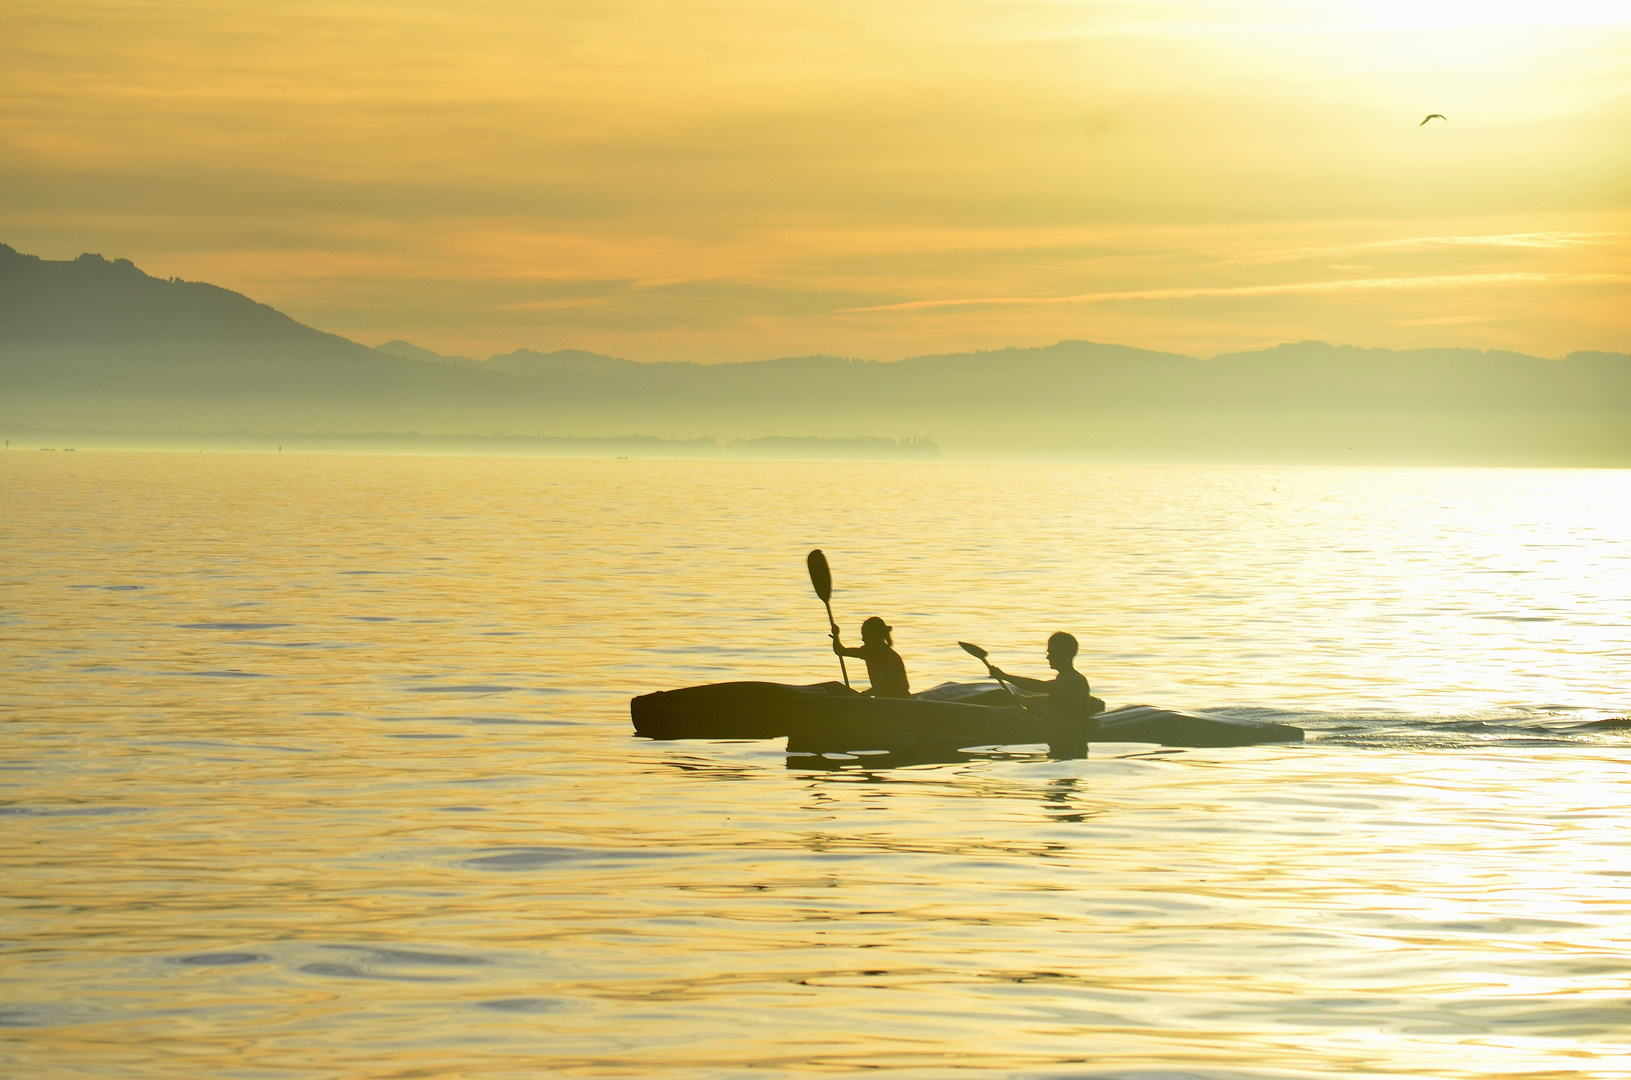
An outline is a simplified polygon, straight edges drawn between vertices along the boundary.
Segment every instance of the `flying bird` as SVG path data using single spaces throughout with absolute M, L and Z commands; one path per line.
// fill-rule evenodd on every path
M 1442 114 L 1435 113 L 1427 115 L 1424 119 L 1418 126 L 1423 126 L 1432 119 L 1442 119 L 1447 121 L 1447 117 Z

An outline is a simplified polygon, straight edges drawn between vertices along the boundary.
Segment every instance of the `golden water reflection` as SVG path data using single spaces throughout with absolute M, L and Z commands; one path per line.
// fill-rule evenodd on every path
M 1080 1076 L 1159 1068 L 1203 1075 L 1628 1075 L 1628 740 L 1568 726 L 1624 706 L 1625 475 L 1409 470 L 1138 470 L 585 462 L 91 455 L 3 458 L 9 535 L 3 598 L 4 751 L 0 779 L 5 941 L 0 957 L 0 1071 L 27 1076 L 757 1076 L 771 1072 Z M 830 661 L 799 559 L 818 540 L 833 557 L 841 621 L 888 613 L 917 684 L 974 676 L 952 642 L 969 636 L 1034 666 L 1047 630 L 1077 628 L 1095 687 L 1116 701 L 1272 710 L 1310 726 L 1310 744 L 1159 754 L 1134 746 L 1097 748 L 1085 762 L 1020 755 L 903 769 L 790 767 L 778 744 L 660 744 L 630 738 L 625 703 L 631 693 L 730 676 L 825 679 Z

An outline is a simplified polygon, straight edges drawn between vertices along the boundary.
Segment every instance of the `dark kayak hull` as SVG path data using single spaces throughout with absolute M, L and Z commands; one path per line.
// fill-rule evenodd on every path
M 972 704 L 930 695 L 903 699 L 873 698 L 853 693 L 839 684 L 803 686 L 739 681 L 666 691 L 633 698 L 631 710 L 636 735 L 662 740 L 697 739 L 755 740 L 787 737 L 789 751 L 854 751 L 930 744 L 949 747 L 1046 744 L 1056 752 L 1070 752 L 1092 742 L 1144 742 L 1169 746 L 1214 747 L 1303 741 L 1303 731 L 1289 726 L 1134 706 L 1117 709 L 1090 720 L 1060 720 L 1013 706 Z
M 1305 734 L 1302 729 L 1292 726 L 1205 713 L 1187 713 L 1141 705 L 1129 705 L 1101 714 L 1099 728 L 1092 737 L 1093 742 L 1118 742 L 1151 743 L 1175 747 L 1224 747 L 1304 742 Z
M 1060 726 L 1035 721 L 1017 707 L 1001 708 L 915 698 L 876 698 L 849 692 L 840 683 L 803 686 L 739 681 L 648 694 L 632 700 L 631 711 L 636 734 L 655 739 L 768 739 L 786 737 L 801 745 L 812 742 L 861 748 L 926 737 L 963 745 L 1046 741 L 1067 734 Z

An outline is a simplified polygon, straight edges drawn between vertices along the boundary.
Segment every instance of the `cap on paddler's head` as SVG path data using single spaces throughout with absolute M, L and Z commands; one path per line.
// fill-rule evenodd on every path
M 893 628 L 884 622 L 881 617 L 874 616 L 866 619 L 861 626 L 861 632 L 863 639 L 877 635 L 887 635 L 891 633 Z

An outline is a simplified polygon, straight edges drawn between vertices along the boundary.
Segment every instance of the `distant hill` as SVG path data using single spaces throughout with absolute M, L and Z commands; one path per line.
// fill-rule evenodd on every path
M 572 349 L 541 353 L 528 349 L 521 349 L 510 353 L 490 357 L 485 363 L 486 368 L 529 378 L 571 380 L 585 377 L 597 380 L 638 378 L 650 365 Z
M 395 339 L 375 347 L 375 351 L 388 355 L 413 360 L 436 363 L 446 363 L 467 366 L 480 366 L 481 362 L 470 358 L 443 355 L 401 339 Z
M 0 245 L 0 424 L 82 430 L 351 432 L 598 437 L 640 434 L 669 439 L 707 438 L 776 453 L 802 439 L 864 439 L 929 436 L 950 455 L 1047 456 L 1134 460 L 1278 460 L 1631 465 L 1631 356 L 1578 352 L 1560 361 L 1473 349 L 1381 350 L 1307 342 L 1204 359 L 1078 340 L 1045 347 L 922 356 L 889 363 L 817 355 L 725 364 L 642 363 L 575 350 L 513 352 L 481 360 L 444 356 L 399 339 L 373 349 L 309 327 L 240 294 L 203 283 L 151 278 L 129 262 L 88 254 L 71 261 L 46 261 Z
M 103 406 L 91 411 L 120 413 L 119 402 L 141 411 L 157 403 L 252 402 L 264 411 L 276 402 L 328 405 L 365 402 L 426 403 L 446 398 L 502 400 L 503 392 L 490 374 L 387 356 L 342 337 L 318 331 L 240 294 L 205 283 L 150 277 L 128 262 L 86 253 L 71 261 L 44 261 L 0 244 L 0 393 L 37 401 L 70 399 Z
M 88 252 L 71 261 L 47 261 L 0 244 L 0 342 L 10 345 L 34 343 L 123 345 L 139 341 L 224 341 L 274 343 L 292 348 L 354 344 L 309 328 L 270 307 L 233 292 L 206 283 L 149 277 L 126 259 L 109 260 Z

